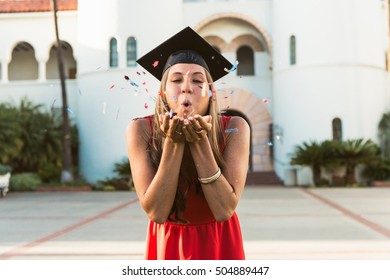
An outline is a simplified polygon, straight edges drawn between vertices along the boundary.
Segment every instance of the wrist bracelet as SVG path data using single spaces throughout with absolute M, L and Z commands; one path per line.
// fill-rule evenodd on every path
M 220 168 L 218 168 L 218 170 L 215 174 L 210 177 L 206 178 L 199 178 L 197 179 L 201 182 L 200 183 L 204 184 L 208 184 L 213 182 L 217 180 L 222 174 Z

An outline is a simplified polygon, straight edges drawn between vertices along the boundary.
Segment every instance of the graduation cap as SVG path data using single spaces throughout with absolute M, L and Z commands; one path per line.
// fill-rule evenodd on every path
M 178 63 L 184 63 L 197 64 L 202 66 L 209 71 L 214 81 L 219 79 L 229 73 L 225 69 L 231 69 L 232 64 L 213 47 L 190 27 L 187 27 L 182 30 L 137 60 L 137 63 L 144 67 L 149 72 L 159 80 L 161 80 L 164 72 L 171 66 Z

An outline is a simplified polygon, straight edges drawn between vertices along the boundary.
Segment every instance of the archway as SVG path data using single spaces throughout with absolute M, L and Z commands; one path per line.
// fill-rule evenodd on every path
M 255 95 L 243 89 L 235 88 L 225 88 L 217 91 L 217 95 L 218 105 L 223 114 L 241 116 L 250 124 L 251 130 L 251 144 L 250 171 L 273 171 L 272 147 L 269 144 L 271 137 L 270 125 L 272 124 L 272 118 L 266 103 Z
M 14 48 L 12 52 L 12 57 L 11 61 L 8 65 L 8 76 L 10 81 L 21 80 L 38 80 L 38 62 L 35 56 L 35 51 L 33 47 L 29 43 L 25 42 L 19 42 Z
M 70 44 L 62 40 L 61 44 L 65 70 L 66 78 L 69 79 L 75 79 L 77 70 L 77 64 L 75 59 L 73 55 L 73 50 Z M 53 45 L 50 51 L 49 58 L 46 64 L 46 79 L 59 79 L 59 74 L 57 56 L 56 47 L 57 46 Z

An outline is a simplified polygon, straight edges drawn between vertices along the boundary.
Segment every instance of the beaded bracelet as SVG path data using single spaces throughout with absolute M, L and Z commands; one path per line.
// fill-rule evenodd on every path
M 201 182 L 200 183 L 204 184 L 208 184 L 213 182 L 217 180 L 222 174 L 220 168 L 218 168 L 218 170 L 215 174 L 210 177 L 206 178 L 199 178 L 197 179 Z

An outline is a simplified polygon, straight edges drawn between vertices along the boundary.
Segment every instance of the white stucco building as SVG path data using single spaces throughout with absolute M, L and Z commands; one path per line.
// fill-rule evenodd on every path
M 280 179 L 287 179 L 291 151 L 304 141 L 315 140 L 320 141 L 342 135 L 342 139 L 368 138 L 377 142 L 377 126 L 382 114 L 390 110 L 389 74 L 388 70 L 389 38 L 388 0 L 150 0 L 136 1 L 124 0 L 73 0 L 62 1 L 65 8 L 58 12 L 60 37 L 66 43 L 64 49 L 66 63 L 68 101 L 72 110 L 71 119 L 78 125 L 80 136 L 80 170 L 85 179 L 92 182 L 112 175 L 113 164 L 126 158 L 125 127 L 132 118 L 153 113 L 154 99 L 158 89 L 158 81 L 135 64 L 135 60 L 186 26 L 191 26 L 233 63 L 239 62 L 238 69 L 217 82 L 220 107 L 229 113 L 243 116 L 250 124 L 252 133 L 251 142 L 250 172 L 275 171 Z M 42 7 L 41 0 L 23 10 L 16 1 L 6 0 L 7 5 L 0 6 L 0 102 L 13 101 L 17 104 L 23 96 L 49 107 L 61 107 L 61 95 L 53 46 L 55 41 L 53 13 Z M 304 170 L 299 170 L 299 185 L 310 181 Z M 137 83 L 137 87 L 124 80 L 124 74 Z

